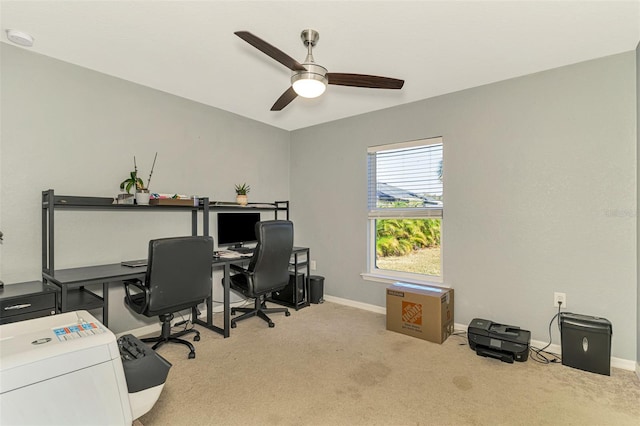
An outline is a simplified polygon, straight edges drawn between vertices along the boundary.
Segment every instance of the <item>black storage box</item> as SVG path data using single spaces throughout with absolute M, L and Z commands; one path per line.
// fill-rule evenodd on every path
M 293 291 L 297 291 L 297 302 L 299 303 L 305 301 L 305 291 L 304 287 L 305 279 L 305 274 L 301 273 L 296 273 L 290 272 L 289 281 L 288 285 L 283 289 L 272 293 L 271 298 L 276 301 L 286 302 L 290 304 L 296 304 L 296 295 Z
M 611 341 L 612 325 L 607 319 L 578 314 L 566 313 L 560 313 L 562 364 L 575 368 L 603 375 L 610 375 Z
M 523 362 L 527 361 L 529 352 L 530 338 L 530 331 L 521 329 L 516 326 L 512 326 L 495 323 L 489 320 L 475 318 L 469 325 L 467 334 L 470 348 L 476 351 L 477 355 L 482 356 L 496 358 L 504 362 L 513 363 L 514 361 Z

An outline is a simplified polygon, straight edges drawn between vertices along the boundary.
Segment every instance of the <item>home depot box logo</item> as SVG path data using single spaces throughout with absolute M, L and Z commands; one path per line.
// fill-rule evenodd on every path
M 405 301 L 402 301 L 402 321 L 408 323 L 418 325 L 422 325 L 422 304 Z
M 387 329 L 393 331 L 441 344 L 451 333 L 453 329 L 453 289 L 404 283 L 395 283 L 386 289 L 386 321 Z

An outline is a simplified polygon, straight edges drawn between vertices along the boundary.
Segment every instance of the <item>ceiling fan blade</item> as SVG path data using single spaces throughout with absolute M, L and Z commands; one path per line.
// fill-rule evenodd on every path
M 327 73 L 326 75 L 328 79 L 328 84 L 347 86 L 369 88 L 392 89 L 402 89 L 405 80 L 399 80 L 399 79 L 369 75 L 344 73 Z
M 249 32 L 245 31 L 236 31 L 234 34 L 275 60 L 287 67 L 293 71 L 303 71 L 307 69 L 304 66 L 288 55 L 275 47 Z
M 293 87 L 291 87 L 283 93 L 274 104 L 271 108 L 271 111 L 280 111 L 283 109 L 291 102 L 297 97 L 297 93 L 294 91 Z

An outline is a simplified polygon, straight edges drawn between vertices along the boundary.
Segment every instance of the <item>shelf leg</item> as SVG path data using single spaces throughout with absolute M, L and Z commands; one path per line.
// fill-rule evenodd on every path
M 230 265 L 228 262 L 224 264 L 224 275 L 223 279 L 224 295 L 223 301 L 224 309 L 224 337 L 226 338 L 230 336 L 230 277 Z
M 103 323 L 108 329 L 108 309 L 109 289 L 109 283 L 107 282 L 103 282 L 103 314 Z

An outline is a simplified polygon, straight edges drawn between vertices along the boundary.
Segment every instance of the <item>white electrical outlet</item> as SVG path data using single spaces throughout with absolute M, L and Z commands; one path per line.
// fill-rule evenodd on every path
M 567 308 L 567 304 L 566 295 L 565 293 L 555 292 L 554 293 L 554 307 L 557 308 L 560 301 L 561 303 L 562 301 L 561 306 L 563 308 Z
M 315 260 L 311 260 L 310 263 L 310 269 L 312 270 L 316 270 L 316 262 Z

